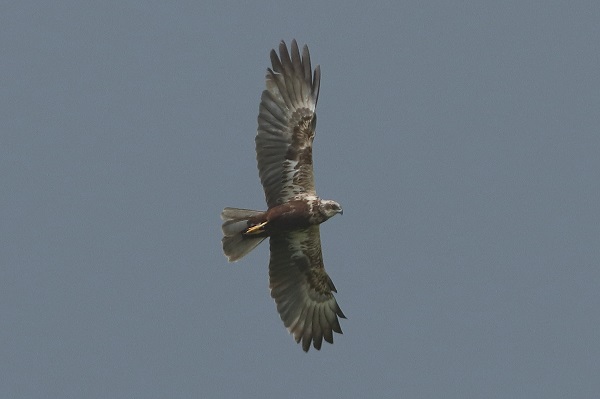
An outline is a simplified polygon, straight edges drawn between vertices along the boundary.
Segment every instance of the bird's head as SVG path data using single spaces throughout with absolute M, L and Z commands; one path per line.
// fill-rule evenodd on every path
M 323 215 L 328 219 L 334 216 L 339 213 L 339 214 L 343 214 L 343 210 L 339 203 L 335 201 L 331 200 L 321 200 L 320 206 L 320 210 Z

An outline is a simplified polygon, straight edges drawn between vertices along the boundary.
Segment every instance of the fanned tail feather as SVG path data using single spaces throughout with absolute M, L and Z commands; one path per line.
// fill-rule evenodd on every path
M 251 218 L 262 214 L 264 212 L 253 210 L 234 208 L 226 208 L 221 212 L 221 217 L 223 221 L 222 227 L 223 235 L 222 242 L 224 254 L 228 258 L 229 262 L 234 262 L 240 259 L 261 243 L 266 238 L 263 236 L 254 237 L 250 236 L 243 236 L 241 233 L 249 227 L 247 222 Z

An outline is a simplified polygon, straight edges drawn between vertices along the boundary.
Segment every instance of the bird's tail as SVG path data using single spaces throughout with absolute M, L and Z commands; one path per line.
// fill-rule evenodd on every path
M 245 209 L 233 208 L 228 207 L 222 211 L 221 216 L 223 222 L 222 227 L 223 235 L 222 242 L 224 254 L 228 258 L 229 262 L 234 262 L 240 259 L 262 242 L 267 237 L 262 235 L 251 236 L 241 234 L 249 227 L 247 222 L 250 218 L 258 216 L 265 212 Z

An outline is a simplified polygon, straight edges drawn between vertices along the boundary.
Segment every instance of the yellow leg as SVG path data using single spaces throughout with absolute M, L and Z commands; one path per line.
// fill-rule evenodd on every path
M 268 223 L 266 221 L 264 222 L 254 226 L 249 227 L 244 233 L 245 234 L 259 234 L 263 232 L 264 231 L 263 227 Z

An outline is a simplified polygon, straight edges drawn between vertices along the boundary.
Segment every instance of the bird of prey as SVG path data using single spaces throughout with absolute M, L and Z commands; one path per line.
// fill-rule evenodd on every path
M 259 109 L 257 134 L 255 140 L 259 175 L 265 194 L 268 210 L 262 211 L 226 207 L 222 212 L 223 252 L 230 262 L 237 261 L 268 237 L 270 242 L 270 260 L 269 265 L 270 291 L 284 325 L 307 353 L 311 345 L 319 351 L 323 340 L 333 344 L 333 332 L 342 333 L 338 317 L 345 318 L 333 294 L 336 288 L 324 269 L 319 225 L 343 210 L 336 201 L 320 199 L 316 194 L 313 172 L 312 149 L 316 124 L 316 109 L 319 93 L 321 75 L 319 66 L 312 70 L 308 46 L 304 46 L 301 56 L 297 42 L 292 40 L 290 53 L 283 40 L 279 46 L 279 57 L 274 49 L 270 53 L 272 68 L 268 68 L 266 78 L 266 89 L 262 93 Z

